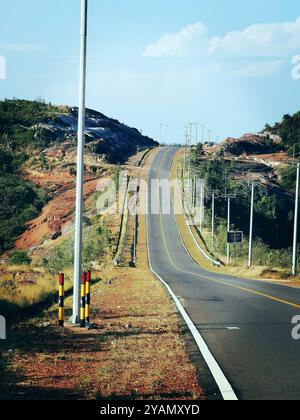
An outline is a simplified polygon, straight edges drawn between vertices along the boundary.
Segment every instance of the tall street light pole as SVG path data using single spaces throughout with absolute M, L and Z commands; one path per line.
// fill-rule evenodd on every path
M 201 125 L 202 131 L 202 144 L 204 144 L 205 130 L 205 125 Z
M 252 267 L 253 247 L 253 228 L 254 208 L 254 195 L 255 185 L 253 181 L 252 185 L 251 194 L 251 202 L 250 221 L 249 241 L 249 251 L 248 264 L 248 268 L 250 268 Z
M 78 133 L 77 156 L 77 170 L 76 193 L 76 209 L 75 232 L 74 268 L 73 306 L 73 311 L 72 320 L 73 324 L 78 324 L 80 317 L 80 287 L 82 272 L 82 237 L 83 215 L 83 202 L 84 170 L 84 145 L 85 141 L 84 137 L 85 129 L 85 107 L 86 85 L 86 69 L 87 47 L 87 26 L 88 0 L 81 0 L 81 33 L 80 70 L 79 102 L 78 119 Z
M 297 271 L 297 248 L 298 228 L 298 220 L 299 200 L 299 188 L 300 168 L 300 163 L 298 163 L 297 166 L 296 190 L 295 205 L 294 226 L 294 231 L 293 250 L 292 275 L 296 275 Z
M 160 140 L 161 144 L 164 142 L 163 137 L 164 137 L 164 133 L 163 129 L 168 127 L 168 125 L 163 123 L 160 123 Z

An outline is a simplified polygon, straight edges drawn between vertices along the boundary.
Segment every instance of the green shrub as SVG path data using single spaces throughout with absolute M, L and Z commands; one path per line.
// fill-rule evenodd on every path
M 105 252 L 110 250 L 112 245 L 111 233 L 104 220 L 98 221 L 95 220 L 93 224 L 84 226 L 83 241 L 83 264 L 89 267 L 90 261 L 98 261 Z M 56 274 L 67 268 L 72 268 L 74 261 L 74 239 L 72 238 L 64 241 L 57 247 L 50 251 L 48 255 L 41 260 L 41 265 L 45 268 L 52 274 Z
M 11 252 L 9 260 L 10 264 L 15 265 L 30 265 L 32 261 L 27 252 L 23 250 L 17 250 L 12 252 Z

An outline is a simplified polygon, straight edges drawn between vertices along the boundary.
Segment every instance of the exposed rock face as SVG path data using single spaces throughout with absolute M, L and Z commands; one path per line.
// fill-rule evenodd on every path
M 259 155 L 269 153 L 274 153 L 280 151 L 280 142 L 277 137 L 276 140 L 265 134 L 246 134 L 241 137 L 237 139 L 235 138 L 227 138 L 224 142 L 219 145 L 215 146 L 214 150 L 214 154 L 219 156 L 222 155 L 226 157 L 234 156 L 253 155 Z
M 153 147 L 159 144 L 148 137 L 142 135 L 137 129 L 129 127 L 96 111 L 86 109 L 86 129 L 85 133 L 87 146 L 92 152 L 106 158 L 106 160 L 112 163 L 122 162 L 135 153 L 138 147 Z M 46 120 L 37 126 L 31 127 L 36 131 L 36 135 L 42 135 L 43 139 L 47 139 L 50 144 L 54 141 L 65 143 L 65 150 L 75 145 L 77 132 L 78 108 L 70 108 L 68 115 L 62 114 Z

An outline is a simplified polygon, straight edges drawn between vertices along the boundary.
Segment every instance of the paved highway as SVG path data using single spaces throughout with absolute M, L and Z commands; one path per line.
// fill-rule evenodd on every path
M 300 399 L 300 342 L 292 339 L 292 318 L 300 313 L 300 290 L 284 286 L 249 280 L 244 280 L 229 276 L 214 274 L 199 267 L 187 254 L 179 234 L 174 214 L 171 208 L 171 214 L 148 214 L 148 237 L 149 257 L 153 269 L 170 287 L 183 304 L 185 310 L 194 323 L 239 399 L 248 400 L 261 400 Z M 149 172 L 149 182 L 153 179 L 169 179 L 171 165 L 176 149 L 162 149 L 155 157 Z M 162 189 L 149 192 L 149 210 L 154 199 L 162 200 Z

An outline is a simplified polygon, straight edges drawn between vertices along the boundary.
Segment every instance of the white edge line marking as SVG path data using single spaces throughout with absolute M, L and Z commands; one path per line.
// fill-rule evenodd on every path
M 223 398 L 226 401 L 238 401 L 238 399 L 230 384 L 221 369 L 195 325 L 170 287 L 153 268 L 151 261 L 149 243 L 149 234 L 148 211 L 146 216 L 147 230 L 147 249 L 149 266 L 151 271 L 161 282 L 166 288 L 173 299 L 179 311 L 182 316 L 195 340 L 198 347 L 204 359 L 208 366 L 211 373 L 215 380 Z M 149 194 L 147 200 L 147 207 L 149 211 L 149 202 L 148 204 Z M 148 183 L 149 181 L 149 173 L 148 175 Z

